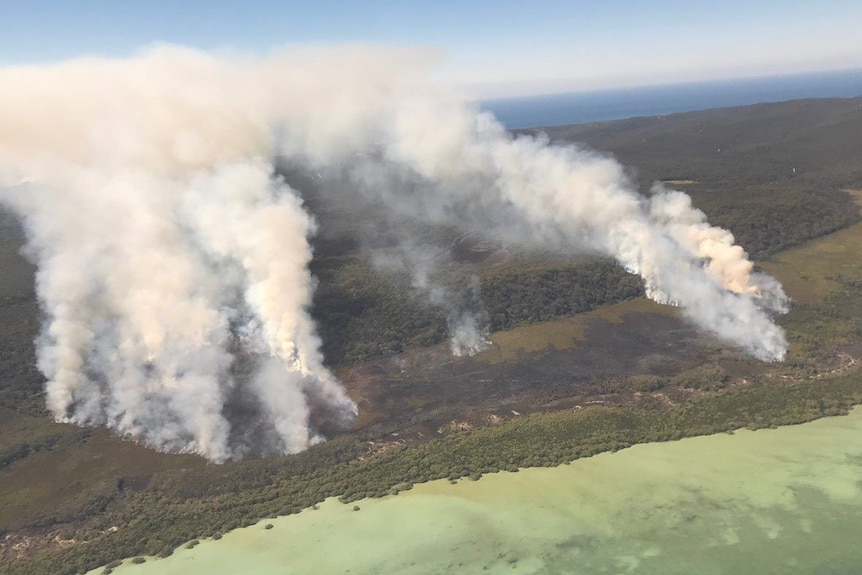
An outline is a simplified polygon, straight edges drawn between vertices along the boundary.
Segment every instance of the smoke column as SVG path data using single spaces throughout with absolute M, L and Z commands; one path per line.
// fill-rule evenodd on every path
M 321 173 L 336 201 L 341 197 L 381 202 L 391 214 L 473 230 L 504 241 L 567 252 L 590 251 L 611 255 L 627 269 L 642 276 L 649 298 L 680 306 L 693 323 L 764 360 L 782 360 L 788 343 L 770 315 L 787 311 L 787 299 L 773 278 L 752 273 L 752 264 L 729 232 L 710 226 L 684 193 L 660 189 L 641 197 L 616 161 L 588 151 L 526 137 L 512 138 L 495 120 L 427 80 L 435 59 L 422 52 L 360 47 L 295 49 L 269 58 L 221 58 L 181 47 L 158 46 L 126 60 L 82 59 L 50 66 L 0 68 L 0 202 L 18 214 L 29 232 L 28 254 L 38 263 L 37 289 L 46 320 L 37 347 L 40 368 L 47 379 L 47 405 L 57 419 L 85 425 L 101 424 L 162 450 L 195 452 L 218 462 L 252 452 L 296 452 L 321 439 L 320 426 L 351 423 L 356 408 L 325 366 L 309 309 L 315 283 L 308 270 L 315 224 L 296 192 L 273 174 L 277 157 Z M 247 434 L 232 408 L 235 397 L 261 415 L 263 429 Z M 449 324 L 455 336 L 464 328 L 481 346 L 485 327 Z M 252 375 L 237 377 L 239 364 Z
M 424 293 L 430 303 L 444 311 L 447 317 L 447 325 L 450 336 L 450 347 L 453 354 L 458 357 L 474 355 L 489 346 L 490 327 L 488 315 L 482 303 L 478 278 L 473 275 L 467 288 L 459 293 L 454 292 L 434 280 L 432 276 L 433 260 L 422 262 L 407 260 L 404 265 L 413 272 L 412 286 Z

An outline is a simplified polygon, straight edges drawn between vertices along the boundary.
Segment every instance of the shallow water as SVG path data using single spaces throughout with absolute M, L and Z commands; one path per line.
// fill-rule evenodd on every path
M 360 511 L 331 499 L 312 510 L 227 533 L 220 541 L 204 541 L 192 550 L 180 549 L 172 557 L 119 567 L 114 573 L 125 575 L 215 575 L 362 574 L 501 573 L 690 575 L 859 574 L 862 563 L 862 408 L 847 415 L 774 430 L 747 431 L 639 446 L 574 462 L 570 465 L 487 475 L 479 481 L 431 482 L 394 497 L 359 502 Z

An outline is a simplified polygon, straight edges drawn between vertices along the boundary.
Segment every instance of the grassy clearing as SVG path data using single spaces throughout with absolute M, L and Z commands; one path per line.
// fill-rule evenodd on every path
M 21 525 L 51 523 L 56 519 L 67 520 L 86 515 L 92 507 L 105 504 L 117 494 L 118 481 L 123 477 L 145 476 L 172 469 L 201 467 L 206 463 L 198 457 L 162 454 L 113 436 L 103 429 L 83 430 L 74 426 L 53 423 L 40 418 L 20 417 L 1 428 L 4 437 L 23 426 L 38 439 L 59 436 L 57 442 L 44 450 L 36 451 L 0 470 L 0 528 L 13 529 Z
M 780 253 L 769 261 L 762 264 L 763 269 L 780 280 L 789 295 L 796 301 L 811 303 L 818 301 L 839 289 L 838 275 L 858 271 L 862 265 L 862 225 L 857 224 L 847 229 L 812 243 Z
M 658 304 L 644 298 L 636 298 L 573 316 L 497 332 L 491 335 L 492 346 L 475 356 L 476 359 L 491 364 L 512 361 L 518 361 L 526 355 L 551 350 L 563 350 L 570 349 L 587 340 L 587 331 L 592 322 L 603 321 L 615 324 L 621 324 L 627 315 L 636 313 L 672 316 L 677 316 L 680 312 L 675 308 Z
M 694 185 L 700 183 L 696 180 L 690 179 L 669 179 L 667 180 L 662 180 L 663 184 L 675 186 L 690 185 Z
M 796 303 L 792 312 L 781 320 L 793 345 L 789 360 L 783 366 L 756 366 L 775 371 L 764 378 L 753 372 L 755 362 L 741 362 L 732 377 L 752 380 L 717 392 L 676 388 L 666 382 L 655 400 L 528 415 L 406 447 L 398 446 L 371 456 L 366 442 L 355 436 L 343 435 L 298 455 L 211 466 L 192 456 L 166 456 L 109 436 L 103 429 L 86 432 L 39 417 L 22 416 L 22 401 L 33 403 L 27 414 L 42 413 L 39 377 L 32 369 L 32 341 L 37 329 L 37 314 L 23 306 L 32 305 L 32 270 L 12 256 L 18 245 L 0 241 L 0 296 L 31 298 L 22 304 L 0 306 L 1 399 L 21 417 L 0 410 L 0 451 L 16 458 L 0 468 L 0 529 L 17 538 L 16 525 L 45 526 L 45 547 L 35 550 L 31 563 L 9 561 L 0 538 L 0 573 L 75 573 L 122 556 L 164 553 L 188 541 L 277 514 L 291 513 L 332 494 L 350 500 L 387 493 L 392 486 L 442 477 L 460 477 L 507 468 L 552 464 L 632 444 L 751 426 L 781 425 L 839 413 L 862 400 L 862 370 L 835 377 L 829 364 L 841 346 L 862 342 L 862 253 L 862 227 L 858 224 L 803 246 L 776 254 L 763 268 L 783 282 Z M 686 187 L 713 223 L 729 228 L 751 253 L 763 255 L 843 227 L 859 219 L 841 188 L 857 188 L 862 177 L 858 154 L 860 133 L 855 113 L 831 109 L 846 104 L 806 102 L 775 105 L 782 115 L 721 111 L 664 118 L 651 129 L 649 118 L 575 129 L 573 134 L 637 167 L 644 190 L 657 178 L 684 175 L 692 180 L 665 180 L 666 184 Z M 329 358 L 343 357 L 348 364 L 445 339 L 445 319 L 419 308 L 399 287 L 350 259 L 345 263 L 322 259 L 314 273 L 322 279 L 315 308 L 330 314 L 320 318 Z M 479 270 L 490 313 L 495 300 L 506 315 L 494 325 L 511 326 L 549 318 L 538 314 L 556 306 L 566 314 L 614 300 L 592 298 L 617 284 L 620 297 L 629 297 L 625 277 L 604 265 L 554 275 L 557 264 L 536 270 L 517 261 Z M 678 311 L 640 298 L 577 315 L 493 333 L 494 347 L 475 358 L 487 364 L 510 362 L 551 349 L 575 349 L 588 339 L 593 322 L 621 323 L 630 314 L 678 315 Z M 85 544 L 62 550 L 51 543 L 55 534 L 68 530 Z M 416 394 L 405 399 L 411 409 L 428 411 L 429 394 Z M 350 225 L 367 225 L 368 220 L 351 213 L 342 220 Z M 134 488 L 119 489 L 120 478 L 141 478 Z M 644 399 L 658 381 L 640 378 Z M 611 403 L 617 391 L 596 390 Z M 576 284 L 580 280 L 579 292 L 559 289 Z M 829 105 L 827 117 L 813 108 Z M 350 390 L 359 401 L 363 390 Z M 862 190 L 849 191 L 860 201 Z
M 794 301 L 806 303 L 815 303 L 840 289 L 842 277 L 857 276 L 862 272 L 862 224 L 855 224 L 847 228 L 801 246 L 778 253 L 760 266 L 767 272 L 776 277 L 784 286 L 787 293 Z
M 146 477 L 175 472 L 185 473 L 206 466 L 201 459 L 190 456 L 167 456 L 113 437 L 103 430 L 84 432 L 73 426 L 52 423 L 44 418 L 26 416 L 3 410 L 0 414 L 0 447 L 11 453 L 22 442 L 32 446 L 50 440 L 47 449 L 34 449 L 25 457 L 0 470 L 0 525 L 8 529 L 20 525 L 86 516 L 118 497 L 117 482 L 122 477 Z M 784 321 L 794 345 L 794 354 L 801 355 L 823 342 L 845 344 L 855 339 L 852 322 L 842 315 L 834 315 L 823 302 L 828 297 L 841 298 L 829 305 L 841 307 L 860 299 L 844 289 L 840 278 L 862 278 L 862 252 L 855 247 L 862 244 L 862 223 L 777 255 L 763 267 L 783 282 L 798 304 Z M 573 316 L 498 332 L 492 335 L 493 346 L 474 358 L 485 363 L 516 362 L 527 355 L 540 354 L 551 349 L 562 350 L 575 348 L 588 340 L 590 326 L 596 322 L 622 323 L 630 314 L 647 314 L 678 317 L 679 310 L 640 297 Z M 410 398 L 411 407 L 421 411 L 427 398 Z
M 811 373 L 821 369 L 849 349 L 853 355 L 862 335 L 862 265 L 862 224 L 855 224 L 847 228 L 800 246 L 777 254 L 761 267 L 781 281 L 787 292 L 794 300 L 791 312 L 779 320 L 786 331 L 791 346 L 786 365 L 800 373 Z M 847 189 L 858 206 L 862 207 L 862 192 Z

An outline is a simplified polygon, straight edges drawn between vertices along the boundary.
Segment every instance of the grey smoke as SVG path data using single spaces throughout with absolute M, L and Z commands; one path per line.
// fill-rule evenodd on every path
M 451 308 L 448 316 L 447 322 L 451 336 L 451 346 L 453 354 L 460 357 L 466 355 L 471 356 L 487 348 L 490 344 L 490 320 L 482 302 L 479 282 L 477 276 L 472 276 L 470 283 L 459 299 L 455 300 L 456 305 Z
M 38 265 L 37 289 L 46 320 L 38 344 L 39 369 L 47 376 L 47 405 L 57 419 L 85 425 L 101 424 L 162 450 L 195 452 L 217 461 L 258 452 L 295 452 L 321 440 L 324 427 L 350 424 L 357 409 L 325 365 L 309 310 L 315 282 L 308 270 L 316 225 L 297 193 L 275 175 L 275 160 L 281 157 L 318 175 L 331 201 L 372 201 L 384 207 L 391 222 L 403 218 L 481 232 L 507 243 L 571 252 L 590 251 L 610 255 L 629 271 L 641 275 L 650 298 L 680 306 L 693 323 L 765 361 L 782 360 L 788 345 L 772 314 L 787 311 L 787 300 L 776 280 L 753 272 L 751 263 L 728 231 L 710 226 L 684 193 L 660 189 L 643 198 L 615 160 L 575 147 L 553 146 L 541 138 L 511 137 L 494 119 L 428 79 L 431 59 L 422 52 L 361 47 L 299 49 L 266 58 L 220 58 L 182 47 L 158 46 L 126 60 L 88 58 L 49 66 L 0 68 L 0 203 L 17 212 L 28 230 L 29 252 Z M 488 330 L 476 287 L 459 296 L 428 283 L 423 290 L 449 314 L 454 353 L 469 353 L 482 347 Z M 414 257 L 406 262 L 417 287 L 423 282 Z
M 446 312 L 447 325 L 450 337 L 450 346 L 454 356 L 473 356 L 489 346 L 490 320 L 482 302 L 478 278 L 474 275 L 465 289 L 457 292 L 434 280 L 432 275 L 434 260 L 426 260 L 422 263 L 417 263 L 414 259 L 408 267 L 412 273 L 412 285 L 423 292 L 430 303 Z M 409 252 L 415 254 L 414 250 Z
M 450 252 L 420 244 L 408 237 L 399 237 L 393 246 L 381 253 L 377 252 L 373 254 L 372 262 L 377 269 L 388 271 L 404 271 L 409 274 L 411 287 L 421 295 L 425 301 L 445 314 L 452 353 L 457 357 L 474 355 L 490 345 L 490 319 L 483 305 L 478 277 L 472 274 L 467 285 L 462 288 L 453 287 L 444 277 L 447 266 L 453 264 Z M 416 224 L 415 218 L 410 218 L 409 227 Z M 391 222 L 386 225 L 398 226 L 397 222 Z

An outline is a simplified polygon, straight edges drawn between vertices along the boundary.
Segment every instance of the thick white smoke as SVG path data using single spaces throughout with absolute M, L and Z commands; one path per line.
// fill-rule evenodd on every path
M 765 360 L 782 360 L 788 344 L 769 314 L 785 311 L 788 303 L 776 281 L 757 274 L 729 232 L 709 226 L 683 193 L 656 189 L 649 200 L 638 195 L 621 167 L 609 158 L 527 137 L 511 138 L 495 120 L 427 81 L 427 59 L 422 53 L 357 47 L 299 50 L 264 59 L 220 58 L 188 49 L 163 45 L 126 60 L 84 59 L 51 66 L 0 69 L 0 202 L 20 214 L 29 232 L 29 250 L 39 266 L 37 289 L 47 319 L 38 346 L 40 368 L 47 378 L 47 404 L 57 418 L 84 424 L 102 424 L 164 450 L 196 452 L 218 461 L 253 451 L 294 452 L 318 440 L 321 422 L 350 423 L 356 408 L 324 365 L 309 308 L 315 283 L 308 270 L 315 224 L 296 193 L 273 174 L 279 156 L 341 182 L 332 192 L 382 202 L 392 214 L 472 229 L 500 239 L 566 250 L 592 250 L 610 255 L 643 279 L 650 298 L 679 305 L 696 324 Z M 255 405 L 267 428 L 237 444 L 233 400 Z M 482 345 L 486 325 L 451 325 L 454 336 Z

